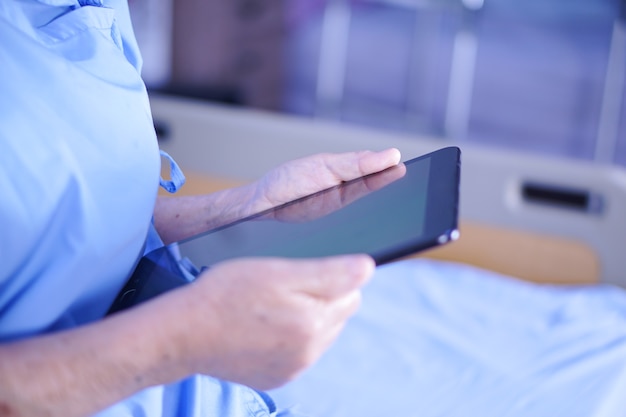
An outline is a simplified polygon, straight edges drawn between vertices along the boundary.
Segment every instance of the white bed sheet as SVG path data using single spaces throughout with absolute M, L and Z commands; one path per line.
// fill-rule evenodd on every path
M 322 417 L 443 416 L 600 416 L 613 417 L 626 416 L 626 290 L 607 285 L 592 287 L 560 287 L 531 284 L 463 265 L 424 260 L 411 260 L 380 267 L 371 283 L 365 288 L 362 306 L 335 344 L 314 366 L 293 382 L 271 393 L 280 408 L 289 407 L 297 415 Z

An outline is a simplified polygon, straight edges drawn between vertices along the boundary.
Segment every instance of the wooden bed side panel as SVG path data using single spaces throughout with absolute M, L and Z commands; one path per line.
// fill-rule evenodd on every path
M 504 228 L 498 228 L 485 224 L 466 221 L 460 225 L 460 239 L 447 245 L 425 252 L 422 256 L 435 259 L 460 262 L 491 270 L 503 274 L 534 282 L 556 284 L 597 284 L 600 280 L 600 262 L 595 251 L 584 243 L 552 236 Z

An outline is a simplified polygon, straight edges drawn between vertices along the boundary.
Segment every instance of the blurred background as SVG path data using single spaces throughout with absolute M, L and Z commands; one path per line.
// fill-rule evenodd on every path
M 510 149 L 626 166 L 626 0 L 130 0 L 131 13 L 144 59 L 143 75 L 150 90 L 234 105 L 353 124 L 456 143 L 471 142 Z

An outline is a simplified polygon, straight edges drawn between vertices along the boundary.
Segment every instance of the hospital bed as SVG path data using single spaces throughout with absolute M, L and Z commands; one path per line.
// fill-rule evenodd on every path
M 626 416 L 626 290 L 626 231 L 626 171 L 620 167 L 514 152 L 457 142 L 462 150 L 461 196 L 461 237 L 458 241 L 384 267 L 365 290 L 362 307 L 336 343 L 320 361 L 297 380 L 272 393 L 279 403 L 305 415 L 346 417 L 458 415 L 506 416 Z M 151 95 L 151 104 L 161 147 L 176 159 L 188 177 L 183 193 L 207 192 L 253 180 L 281 162 L 313 153 L 397 147 L 405 160 L 450 144 L 438 139 L 369 130 L 337 123 L 295 117 L 168 96 Z

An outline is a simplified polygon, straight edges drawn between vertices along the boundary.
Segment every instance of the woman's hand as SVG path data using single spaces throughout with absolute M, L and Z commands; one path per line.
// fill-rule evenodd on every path
M 161 323 L 162 327 L 175 331 L 168 336 L 176 347 L 171 357 L 178 366 L 178 378 L 190 373 L 203 373 L 260 389 L 275 388 L 289 381 L 318 359 L 338 335 L 348 319 L 359 307 L 361 296 L 361 288 L 374 272 L 374 261 L 366 255 L 352 255 L 318 259 L 292 260 L 273 258 L 252 258 L 229 261 L 215 265 L 191 284 L 145 305 L 147 309 L 156 308 L 163 317 L 171 317 Z
M 91 415 L 145 388 L 177 381 L 191 374 L 201 373 L 263 389 L 276 387 L 290 380 L 316 360 L 332 342 L 359 305 L 362 287 L 374 271 L 374 263 L 368 256 L 356 255 L 307 260 L 286 260 L 273 258 L 243 259 L 221 263 L 208 270 L 193 283 L 101 320 L 69 330 L 30 337 L 10 343 L 0 343 L 0 415 L 68 417 Z
M 252 214 L 334 186 L 340 183 L 383 170 L 398 164 L 401 158 L 400 152 L 395 147 L 380 152 L 364 151 L 335 154 L 318 154 L 291 161 L 274 168 L 259 180 L 253 183 L 255 190 L 247 208 L 248 214 Z
M 393 148 L 378 152 L 364 151 L 335 154 L 317 154 L 288 162 L 277 167 L 255 182 L 242 186 L 204 195 L 177 197 L 162 197 L 158 199 L 154 213 L 154 223 L 163 241 L 167 244 L 210 230 L 228 223 L 295 199 L 326 189 L 341 183 L 397 165 L 400 161 L 400 152 Z
M 406 166 L 401 163 L 383 171 L 368 175 L 361 180 L 357 180 L 342 186 L 336 186 L 325 190 L 324 192 L 315 194 L 314 198 L 306 197 L 296 202 L 289 203 L 278 210 L 271 210 L 256 220 L 262 220 L 266 218 L 277 220 L 283 222 L 307 222 L 327 215 L 333 212 L 349 205 L 363 197 L 400 179 L 406 174 Z

